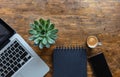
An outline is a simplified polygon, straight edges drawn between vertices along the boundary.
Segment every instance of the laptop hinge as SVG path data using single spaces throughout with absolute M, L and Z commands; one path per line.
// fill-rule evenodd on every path
M 8 40 L 7 40 L 0 46 L 0 50 L 10 42 L 9 38 Z

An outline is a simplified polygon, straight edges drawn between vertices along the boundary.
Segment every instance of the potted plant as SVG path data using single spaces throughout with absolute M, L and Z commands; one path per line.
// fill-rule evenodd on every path
M 40 19 L 36 21 L 36 19 L 31 25 L 30 23 L 31 30 L 30 28 L 29 32 L 31 35 L 29 39 L 29 40 L 34 41 L 34 45 L 38 46 L 41 50 L 42 49 L 45 47 L 48 48 L 51 46 L 49 45 L 55 44 L 55 40 L 57 39 L 57 35 L 58 29 L 55 29 L 55 25 L 54 24 L 50 22 L 50 19 L 46 20 L 45 20 L 41 18 L 42 19 Z

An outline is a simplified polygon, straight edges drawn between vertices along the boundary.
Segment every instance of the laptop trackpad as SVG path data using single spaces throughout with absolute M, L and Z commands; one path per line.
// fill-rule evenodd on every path
M 34 60 L 29 61 L 31 62 L 27 62 L 29 63 L 22 67 L 24 68 L 21 70 L 21 75 L 22 73 L 23 77 L 43 77 L 45 73 L 44 68 L 44 66 L 41 62 L 34 59 Z

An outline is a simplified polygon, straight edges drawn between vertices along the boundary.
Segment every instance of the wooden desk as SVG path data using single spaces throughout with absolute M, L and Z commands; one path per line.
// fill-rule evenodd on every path
M 103 45 L 96 48 L 91 51 L 88 51 L 88 56 L 93 55 L 101 51 L 103 51 L 111 71 L 113 75 L 113 77 L 120 77 L 120 8 L 120 1 L 118 0 L 104 0 L 106 1 L 100 0 L 0 0 L 0 17 L 10 24 L 30 45 L 40 56 L 49 66 L 51 68 L 50 72 L 44 77 L 52 77 L 53 72 L 52 69 L 53 69 L 52 64 L 52 57 L 53 49 L 55 45 L 67 45 L 72 44 L 73 46 L 77 44 L 78 45 L 83 45 L 87 42 L 86 41 L 87 36 L 92 35 L 97 35 Z M 29 23 L 33 22 L 33 20 L 41 18 L 41 17 L 47 19 L 51 19 L 51 21 L 55 23 L 56 27 L 56 28 L 60 29 L 58 34 L 59 36 L 56 42 L 56 44 L 49 49 L 45 49 L 41 50 L 37 47 L 34 47 L 32 42 L 28 40 L 29 35 L 28 33 L 29 27 Z M 88 71 L 88 77 L 94 77 L 91 69 L 88 62 L 88 67 L 87 65 Z

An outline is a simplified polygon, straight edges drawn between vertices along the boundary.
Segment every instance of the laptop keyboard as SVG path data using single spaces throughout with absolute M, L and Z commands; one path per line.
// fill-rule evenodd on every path
M 9 45 L 11 46 L 7 48 L 4 52 L 0 54 L 0 77 L 10 77 L 21 67 L 28 61 L 31 57 L 30 53 L 27 52 L 18 42 L 19 41 L 14 41 L 13 44 Z

